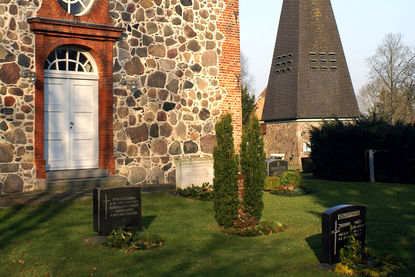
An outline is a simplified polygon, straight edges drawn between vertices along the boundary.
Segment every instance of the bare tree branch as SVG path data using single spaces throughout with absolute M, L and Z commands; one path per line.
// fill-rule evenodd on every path
M 373 113 L 383 117 L 393 123 L 398 121 L 411 122 L 415 122 L 415 94 L 414 90 L 415 78 L 415 51 L 403 43 L 403 39 L 401 34 L 387 34 L 378 47 L 374 56 L 368 58 L 366 61 L 370 70 L 368 82 L 360 91 L 358 98 L 361 109 L 364 113 Z

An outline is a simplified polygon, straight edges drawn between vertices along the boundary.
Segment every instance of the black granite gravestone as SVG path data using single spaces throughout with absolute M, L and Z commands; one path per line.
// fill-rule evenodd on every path
M 93 188 L 93 217 L 94 231 L 98 232 L 101 235 L 109 235 L 112 230 L 122 227 L 127 227 L 141 228 L 141 188 L 137 187 L 117 187 L 115 188 Z
M 281 177 L 288 169 L 288 162 L 283 160 L 277 159 L 268 159 L 266 160 L 267 168 L 267 175 L 270 176 L 277 177 Z
M 366 219 L 366 207 L 354 205 L 339 205 L 329 209 L 322 213 L 322 231 L 323 235 L 322 240 L 322 263 L 334 264 L 339 262 L 340 249 L 346 245 L 351 228 L 353 234 L 357 240 L 361 242 L 361 246 L 364 247 L 365 241 Z

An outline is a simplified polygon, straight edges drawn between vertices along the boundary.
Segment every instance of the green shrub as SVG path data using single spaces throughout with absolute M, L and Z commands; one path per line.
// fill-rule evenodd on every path
M 272 192 L 273 191 L 277 190 L 280 185 L 280 178 L 278 177 L 266 177 L 265 181 L 265 185 L 264 190 Z
M 233 226 L 227 229 L 226 228 L 227 233 L 232 235 L 247 236 L 253 236 L 270 235 L 274 233 L 280 232 L 286 229 L 282 224 L 278 222 L 276 223 L 268 221 L 264 221 L 258 222 L 252 215 L 241 212 L 235 221 Z
M 263 200 L 263 191 L 265 183 L 266 171 L 264 144 L 259 122 L 255 115 L 251 115 L 248 122 L 243 126 L 243 133 L 242 138 L 240 159 L 241 169 L 241 173 L 246 176 L 244 183 L 245 188 L 244 197 L 244 201 L 243 201 L 246 212 L 254 216 L 259 221 L 262 215 L 262 211 L 264 207 Z
M 115 248 L 137 250 L 144 250 L 158 247 L 162 246 L 164 242 L 162 238 L 158 235 L 145 232 L 140 232 L 136 230 L 130 230 L 121 228 L 113 231 L 108 237 L 107 246 Z
M 269 193 L 276 195 L 288 197 L 293 197 L 302 196 L 308 194 L 308 191 L 305 190 L 301 187 L 284 186 L 280 186 L 275 190 L 274 190 Z
M 303 184 L 303 179 L 302 175 L 298 172 L 292 171 L 285 171 L 280 180 L 280 184 L 281 186 L 290 187 L 301 187 Z
M 177 191 L 177 195 L 197 200 L 211 200 L 213 197 L 214 192 L 213 191 L 213 186 L 208 183 L 204 183 L 201 187 L 192 185 L 191 187 L 188 187 L 184 189 L 178 189 Z
M 239 204 L 238 195 L 238 158 L 235 153 L 233 135 L 232 118 L 230 114 L 226 114 L 217 122 L 215 127 L 217 143 L 213 153 L 214 159 L 214 178 L 213 182 L 214 192 L 214 196 L 213 200 L 214 204 L 215 218 L 219 225 L 222 226 L 228 227 L 232 226 L 234 221 L 237 216 Z
M 311 158 L 313 162 L 313 174 L 321 178 L 333 180 L 350 181 L 369 181 L 367 149 L 382 150 L 375 153 L 375 181 L 386 182 L 415 183 L 415 157 L 413 154 L 415 151 L 415 125 L 398 123 L 393 125 L 381 119 L 362 117 L 352 122 L 333 121 L 324 123 L 321 127 L 312 128 L 310 132 L 311 154 Z

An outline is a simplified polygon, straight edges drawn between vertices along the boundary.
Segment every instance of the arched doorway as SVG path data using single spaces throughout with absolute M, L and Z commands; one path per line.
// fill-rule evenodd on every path
M 91 55 L 86 51 L 76 47 L 63 46 L 57 48 L 50 53 L 45 62 L 44 69 L 44 155 L 46 162 L 46 170 L 60 170 L 77 169 L 98 168 L 99 137 L 98 130 L 98 72 L 97 67 Z

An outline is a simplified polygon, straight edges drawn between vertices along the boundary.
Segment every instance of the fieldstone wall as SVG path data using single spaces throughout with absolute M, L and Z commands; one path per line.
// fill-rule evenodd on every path
M 265 151 L 267 158 L 271 158 L 271 154 L 285 154 L 284 160 L 288 161 L 290 166 L 301 166 L 301 158 L 310 156 L 308 154 L 303 152 L 303 142 L 309 143 L 310 139 L 309 136 L 309 130 L 313 127 L 317 127 L 321 125 L 322 121 L 316 121 L 314 122 L 295 122 L 273 123 L 266 124 L 266 133 L 264 137 L 264 141 Z
M 120 2 L 110 1 L 110 13 L 117 27 L 126 28 L 125 37 L 114 46 L 114 146 L 118 173 L 128 177 L 130 183 L 175 183 L 175 158 L 194 156 L 211 156 L 215 142 L 214 125 L 217 117 L 221 112 L 220 106 L 227 92 L 219 86 L 219 57 L 222 53 L 222 45 L 226 37 L 217 29 L 218 19 L 225 8 L 225 1 L 207 0 L 143 0 L 132 2 Z M 121 78 L 125 78 L 129 84 L 123 86 L 120 82 Z M 131 85 L 134 80 L 137 84 L 137 89 L 132 89 Z
M 110 14 L 115 26 L 125 28 L 123 38 L 114 45 L 113 85 L 114 91 L 113 104 L 114 150 L 117 174 L 128 177 L 129 183 L 175 183 L 175 160 L 190 157 L 212 156 L 215 140 L 214 126 L 217 119 L 225 110 L 234 114 L 235 141 L 240 142 L 241 120 L 239 80 L 240 74 L 238 0 L 153 0 L 115 1 L 109 0 Z M 9 0 L 0 0 L 0 194 L 32 190 L 36 179 L 36 169 L 34 163 L 34 87 L 28 79 L 20 76 L 22 69 L 34 72 L 35 64 L 34 50 L 35 36 L 30 30 L 27 19 L 35 16 L 42 1 Z M 120 84 L 123 77 L 127 80 L 127 85 Z
M 39 1 L 26 1 L 0 0 L 0 193 L 9 193 L 32 189 L 36 175 L 34 165 L 34 138 L 33 134 L 34 122 L 34 88 L 28 79 L 21 78 L 20 73 L 22 69 L 34 70 L 34 35 L 30 30 L 26 18 L 33 16 L 40 5 Z

